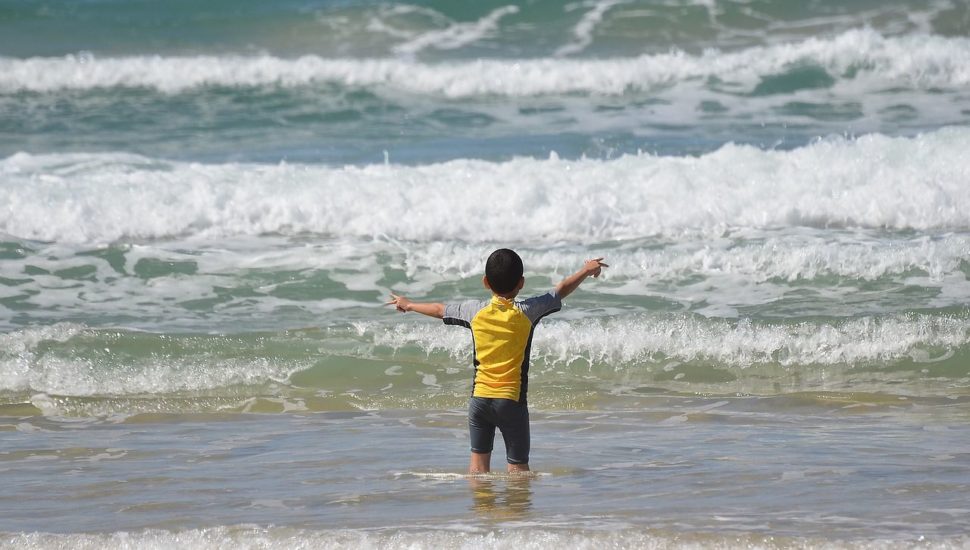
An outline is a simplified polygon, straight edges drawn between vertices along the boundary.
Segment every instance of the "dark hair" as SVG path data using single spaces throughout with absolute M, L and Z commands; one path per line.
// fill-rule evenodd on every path
M 485 275 L 491 289 L 498 294 L 506 294 L 512 292 L 518 284 L 523 275 L 523 263 L 518 254 L 512 250 L 503 248 L 493 252 L 487 260 L 485 268 Z

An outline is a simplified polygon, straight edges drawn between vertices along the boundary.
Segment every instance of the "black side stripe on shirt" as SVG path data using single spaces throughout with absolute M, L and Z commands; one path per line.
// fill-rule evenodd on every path
M 523 363 L 520 367 L 520 394 L 518 402 L 521 404 L 527 403 L 528 383 L 528 368 L 531 364 L 531 349 L 534 333 L 539 321 L 546 316 L 561 310 L 561 307 L 549 311 L 538 317 L 532 325 L 525 349 L 525 355 L 523 359 Z
M 443 323 L 447 325 L 462 326 L 466 328 L 471 329 L 471 324 L 465 320 L 453 317 L 443 317 L 442 319 Z
M 479 363 L 477 356 L 477 349 L 475 345 L 474 334 L 474 330 L 472 333 L 473 368 L 472 385 L 472 395 L 474 395 L 475 384 L 476 382 Z M 452 317 L 443 317 L 442 320 L 445 325 L 460 326 L 471 329 L 471 324 L 463 319 Z

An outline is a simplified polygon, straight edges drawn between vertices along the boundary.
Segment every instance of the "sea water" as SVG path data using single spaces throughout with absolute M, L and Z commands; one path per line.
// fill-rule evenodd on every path
M 320 0 L 173 2 L 15 0 L 0 8 L 0 546 L 39 548 L 332 548 L 627 548 L 949 548 L 970 546 L 970 32 L 970 5 L 963 1 L 769 1 L 389 2 Z M 482 297 L 483 261 L 494 248 L 517 249 L 526 265 L 526 294 L 543 292 L 594 256 L 611 264 L 600 279 L 589 279 L 535 333 L 530 381 L 534 476 L 462 476 L 469 456 L 465 410 L 472 374 L 468 331 L 382 306 L 391 292 L 433 302 Z M 492 466 L 504 468 L 499 437 Z

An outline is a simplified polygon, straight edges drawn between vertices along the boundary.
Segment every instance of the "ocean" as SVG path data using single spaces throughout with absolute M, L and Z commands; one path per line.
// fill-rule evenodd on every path
M 966 0 L 609 0 L 485 2 L 332 0 L 169 0 L 0 0 L 0 548 L 969 548 L 970 540 L 970 5 Z M 469 332 L 383 306 L 391 292 L 426 301 L 481 300 L 484 259 L 501 246 L 516 249 L 525 261 L 526 295 L 543 293 L 591 257 L 606 257 L 604 276 L 588 280 L 534 334 L 530 380 L 533 477 L 469 476 L 466 408 L 473 373 Z M 502 470 L 504 448 L 499 437 L 492 466 Z

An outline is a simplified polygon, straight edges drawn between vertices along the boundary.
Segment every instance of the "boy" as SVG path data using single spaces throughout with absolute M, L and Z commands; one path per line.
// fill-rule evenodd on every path
M 491 254 L 486 263 L 483 285 L 494 294 L 490 300 L 446 304 L 413 302 L 405 297 L 392 294 L 386 305 L 393 305 L 401 312 L 413 311 L 443 320 L 445 324 L 463 326 L 472 330 L 475 373 L 469 408 L 469 426 L 471 445 L 470 474 L 490 472 L 490 461 L 496 427 L 501 431 L 507 450 L 508 473 L 529 471 L 530 436 L 527 403 L 529 357 L 534 329 L 541 317 L 561 310 L 561 300 L 569 295 L 589 276 L 598 277 L 605 266 L 601 258 L 588 260 L 580 270 L 564 279 L 551 292 L 519 301 L 514 300 L 524 286 L 523 265 L 520 257 L 511 249 L 499 249 Z

